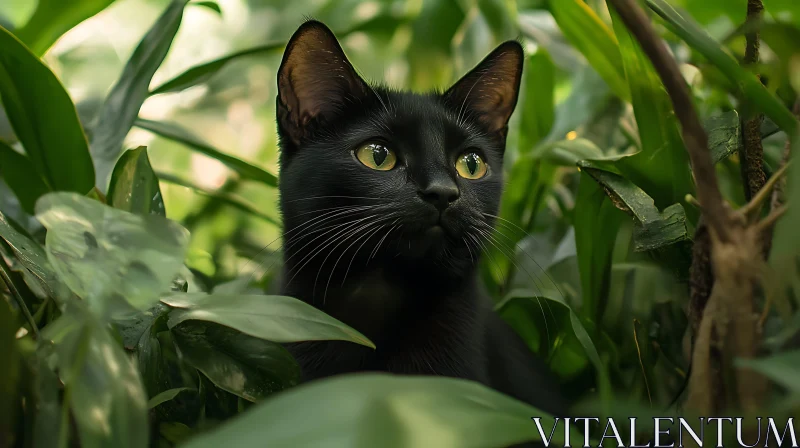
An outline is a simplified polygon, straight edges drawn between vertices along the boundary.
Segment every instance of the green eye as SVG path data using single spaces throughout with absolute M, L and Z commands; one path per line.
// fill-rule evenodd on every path
M 396 163 L 396 157 L 394 152 L 382 145 L 376 144 L 367 144 L 357 149 L 355 153 L 357 159 L 366 166 L 374 170 L 387 171 L 393 168 Z
M 459 175 L 464 178 L 473 180 L 481 178 L 487 173 L 487 166 L 480 156 L 474 153 L 465 153 L 457 159 L 455 167 Z

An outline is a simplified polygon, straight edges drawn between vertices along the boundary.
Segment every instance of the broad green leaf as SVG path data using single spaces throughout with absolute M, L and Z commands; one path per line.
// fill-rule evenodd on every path
M 80 23 L 101 11 L 111 4 L 115 0 L 87 0 L 73 1 L 51 0 L 38 0 L 38 5 L 32 16 L 25 25 L 15 32 L 18 37 L 35 54 L 41 57 L 59 37 Z
M 36 200 L 42 195 L 50 191 L 50 188 L 40 176 L 31 162 L 26 156 L 17 152 L 9 146 L 0 141 L 0 176 L 16 195 L 22 207 L 27 213 L 32 214 Z
M 276 218 L 257 210 L 243 201 L 242 199 L 230 194 L 210 190 L 170 174 L 158 172 L 157 176 L 160 181 L 188 188 L 201 195 L 221 202 L 232 207 L 249 214 L 260 218 L 278 227 L 282 226 L 280 221 Z
M 719 69 L 738 89 L 737 94 L 742 96 L 748 103 L 757 107 L 779 125 L 782 129 L 790 134 L 794 133 L 798 126 L 798 121 L 776 96 L 770 93 L 757 77 L 740 66 L 739 62 L 733 57 L 701 27 L 688 16 L 679 12 L 664 0 L 646 0 L 647 5 L 666 22 L 669 27 L 675 34 L 700 53 Z
M 626 177 L 647 192 L 661 208 L 675 203 L 684 201 L 686 194 L 693 192 L 693 185 L 688 157 L 673 109 L 671 101 L 649 60 L 642 51 L 613 9 L 611 13 L 628 84 L 631 94 L 631 101 L 641 143 L 641 151 L 629 157 L 620 159 L 617 165 Z
M 615 173 L 594 168 L 583 164 L 582 171 L 596 181 L 604 190 L 616 207 L 632 215 L 636 218 L 633 235 L 634 251 L 654 250 L 680 242 L 690 240 L 686 222 L 686 216 L 682 204 L 674 204 L 665 208 L 663 214 L 656 206 L 652 198 L 631 181 Z
M 42 197 L 36 204 L 36 216 L 47 229 L 46 246 L 48 258 L 60 277 L 74 293 L 88 301 L 96 313 L 104 314 L 111 300 L 125 299 L 134 308 L 145 310 L 158 301 L 158 295 L 169 290 L 174 277 L 181 269 L 189 237 L 188 231 L 176 223 L 155 215 L 141 216 L 115 209 L 83 196 L 71 193 L 51 193 Z
M 48 332 L 42 333 L 46 340 L 56 340 L 57 363 L 60 377 L 65 386 L 70 408 L 77 424 L 79 438 L 83 447 L 101 447 L 105 446 L 141 448 L 148 446 L 147 399 L 137 370 L 117 342 L 101 323 L 86 310 L 75 307 L 66 311 L 58 320 L 72 320 L 58 336 Z
M 233 156 L 221 152 L 217 149 L 204 142 L 199 138 L 193 135 L 188 131 L 175 124 L 163 122 L 158 122 L 142 119 L 137 119 L 134 126 L 144 129 L 164 138 L 170 139 L 183 144 L 209 157 L 216 159 L 230 168 L 246 179 L 258 181 L 270 186 L 277 186 L 277 179 L 275 175 Z
M 624 214 L 617 209 L 600 186 L 588 173 L 581 173 L 575 205 L 573 225 L 575 229 L 576 245 L 583 297 L 580 313 L 586 319 L 599 321 L 608 299 L 611 267 L 611 257 L 615 242 Z
M 239 58 L 261 54 L 276 54 L 286 46 L 284 41 L 279 42 L 243 50 L 190 68 L 173 78 L 167 81 L 150 91 L 148 95 L 155 95 L 165 93 L 181 91 L 193 86 L 206 82 L 228 63 Z
M 0 215 L 0 236 L 13 251 L 17 261 L 37 279 L 40 288 L 59 303 L 66 301 L 71 294 L 67 287 L 59 278 L 52 266 L 43 247 L 15 229 L 1 212 Z
M 200 1 L 189 4 L 192 5 L 202 7 L 210 10 L 218 14 L 218 15 L 222 15 L 222 11 L 218 3 L 214 1 Z
M 27 155 L 33 166 L 50 188 L 57 191 L 72 191 L 83 194 L 88 193 L 94 184 L 94 168 L 89 154 L 87 142 L 74 105 L 68 94 L 55 75 L 19 41 L 5 29 L 0 26 L 0 98 L 9 120 Z
M 754 359 L 737 359 L 735 364 L 739 367 L 747 367 L 756 371 L 771 379 L 782 386 L 795 393 L 800 393 L 800 350 L 794 350 L 775 354 L 766 358 Z
M 169 389 L 160 393 L 149 400 L 148 399 L 147 407 L 150 409 L 154 408 L 164 403 L 173 399 L 178 396 L 181 392 L 194 390 L 187 387 L 181 387 L 179 388 Z
M 203 294 L 175 294 L 162 297 L 161 302 L 178 309 L 171 311 L 169 323 L 170 328 L 188 320 L 202 320 L 221 324 L 258 338 L 280 343 L 316 340 L 339 340 L 348 341 L 374 348 L 374 344 L 360 333 L 301 300 L 283 296 Z
M 235 446 L 284 446 L 289 447 L 312 446 L 322 448 L 345 447 L 373 447 L 392 448 L 417 447 L 457 448 L 506 446 L 540 438 L 536 425 L 530 419 L 540 416 L 543 429 L 552 428 L 553 420 L 538 410 L 472 381 L 442 377 L 426 377 L 365 373 L 337 377 L 313 382 L 276 395 L 222 426 L 188 442 L 185 448 L 199 448 L 229 446 L 235 440 Z M 552 444 L 557 447 L 563 444 L 563 430 L 554 432 Z M 574 440 L 583 440 L 579 435 Z
M 709 148 L 711 152 L 713 163 L 717 163 L 735 153 L 737 153 L 742 145 L 741 126 L 741 121 L 738 114 L 735 110 L 731 110 L 724 113 L 710 117 L 705 121 L 704 126 L 708 135 Z
M 105 187 L 111 166 L 116 160 L 122 150 L 122 144 L 138 115 L 141 107 L 148 94 L 148 88 L 154 74 L 166 56 L 181 23 L 184 8 L 188 0 L 172 0 L 163 13 L 141 40 L 124 68 L 120 77 L 112 88 L 99 112 L 97 122 L 92 131 L 91 154 L 98 163 L 97 184 L 101 189 Z
M 510 292 L 502 301 L 495 306 L 495 310 L 500 313 L 512 308 L 520 306 L 526 306 L 526 303 L 536 300 L 546 300 L 559 306 L 567 310 L 569 315 L 569 320 L 572 330 L 572 334 L 579 342 L 585 352 L 586 356 L 591 362 L 595 369 L 601 384 L 605 389 L 605 392 L 610 392 L 610 382 L 608 378 L 607 373 L 594 344 L 582 323 L 577 315 L 569 306 L 566 302 L 556 296 L 556 298 L 544 297 L 532 291 L 520 289 L 515 289 Z
M 135 149 L 126 151 L 117 162 L 112 174 L 107 196 L 108 204 L 116 208 L 136 214 L 142 215 L 153 214 L 162 216 L 166 215 L 158 180 L 150 164 L 146 147 L 141 146 Z
M 630 92 L 625 82 L 625 73 L 618 43 L 613 33 L 589 6 L 581 0 L 549 0 L 549 7 L 559 27 L 569 41 L 584 55 L 591 65 L 606 82 L 612 91 L 623 100 L 630 101 Z
M 555 100 L 554 96 L 555 84 L 555 67 L 549 55 L 544 49 L 540 48 L 536 53 L 528 57 L 524 67 L 523 94 L 521 103 L 518 107 L 521 114 L 520 126 L 519 149 L 520 154 L 528 153 L 551 132 L 555 117 Z
M 277 343 L 253 337 L 224 326 L 200 321 L 189 321 L 171 329 L 175 342 L 186 362 L 205 374 L 217 387 L 253 402 L 259 401 L 276 392 L 297 385 L 300 379 L 300 369 L 295 360 L 285 347 Z

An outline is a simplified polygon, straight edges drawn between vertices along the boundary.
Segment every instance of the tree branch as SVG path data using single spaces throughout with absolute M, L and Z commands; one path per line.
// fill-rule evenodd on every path
M 752 115 L 746 110 L 742 117 L 743 145 L 740 150 L 740 162 L 745 198 L 749 200 L 763 187 L 766 179 L 763 167 L 763 148 L 760 129 L 765 115 L 759 113 Z M 741 65 L 750 66 L 758 64 L 760 41 L 759 32 L 755 30 L 745 34 L 746 41 L 745 55 Z M 747 23 L 753 23 L 759 20 L 764 8 L 761 0 L 748 0 L 747 9 Z
M 708 147 L 708 138 L 696 112 L 688 89 L 677 64 L 662 41 L 658 38 L 647 16 L 635 0 L 609 0 L 627 27 L 637 40 L 659 75 L 671 99 L 675 113 L 681 124 L 683 140 L 689 155 L 697 188 L 698 198 L 703 207 L 702 211 L 710 229 L 721 242 L 732 241 L 728 226 L 729 220 L 729 210 L 725 204 L 719 189 L 715 170 Z

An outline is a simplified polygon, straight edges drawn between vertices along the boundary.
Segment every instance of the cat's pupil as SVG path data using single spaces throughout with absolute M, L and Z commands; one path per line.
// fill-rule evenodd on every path
M 478 163 L 475 156 L 470 154 L 467 158 L 466 163 L 468 169 L 471 175 L 476 173 Z
M 387 149 L 381 146 L 374 145 L 372 149 L 373 159 L 376 165 L 380 167 L 387 158 Z

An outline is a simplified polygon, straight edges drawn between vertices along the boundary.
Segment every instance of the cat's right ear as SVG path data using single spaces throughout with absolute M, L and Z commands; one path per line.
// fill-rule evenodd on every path
M 316 123 L 327 120 L 339 112 L 346 102 L 362 96 L 368 91 L 366 84 L 358 75 L 346 57 L 334 34 L 322 22 L 308 21 L 299 27 L 288 43 L 278 73 L 278 100 L 277 109 L 280 125 L 295 145 L 299 145 L 302 140 Z

